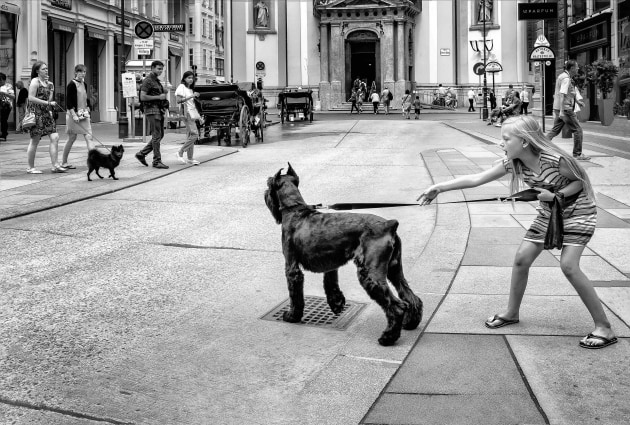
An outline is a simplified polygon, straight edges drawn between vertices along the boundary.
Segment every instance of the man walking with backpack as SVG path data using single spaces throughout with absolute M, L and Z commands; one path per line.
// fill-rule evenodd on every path
M 389 91 L 388 87 L 385 87 L 381 95 L 381 99 L 383 103 L 385 110 L 386 115 L 388 115 L 391 102 L 393 98 L 393 94 Z
M 169 167 L 161 162 L 160 144 L 164 134 L 164 116 L 168 108 L 167 94 L 165 92 L 161 82 L 158 77 L 162 74 L 165 65 L 160 61 L 152 61 L 150 74 L 143 81 L 140 90 L 140 100 L 149 128 L 151 139 L 144 148 L 135 155 L 136 159 L 145 166 L 149 166 L 144 157 L 153 151 L 153 168 L 168 169 Z

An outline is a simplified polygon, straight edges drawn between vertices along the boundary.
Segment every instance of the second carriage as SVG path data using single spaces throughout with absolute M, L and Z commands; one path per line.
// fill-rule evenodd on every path
M 217 138 L 220 145 L 222 139 L 227 146 L 231 146 L 233 134 L 238 139 L 243 147 L 247 147 L 250 142 L 252 132 L 258 142 L 263 142 L 264 138 L 263 132 L 264 112 L 264 98 L 261 107 L 258 94 L 254 100 L 247 91 L 237 84 L 215 84 L 211 85 L 199 85 L 195 87 L 195 91 L 201 94 L 196 100 L 201 117 L 201 125 L 203 133 L 207 135 L 212 130 L 217 131 Z
M 300 89 L 286 89 L 282 92 L 280 92 L 278 100 L 282 124 L 286 121 L 293 121 L 297 119 L 309 119 L 311 123 L 313 120 L 313 105 L 312 90 Z

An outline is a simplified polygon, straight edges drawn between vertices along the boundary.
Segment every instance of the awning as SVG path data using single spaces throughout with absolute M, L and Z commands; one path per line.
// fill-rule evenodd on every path
M 97 29 L 91 28 L 88 27 L 86 32 L 89 38 L 97 39 L 105 41 L 109 40 L 108 39 L 108 35 L 106 31 Z
M 20 7 L 12 3 L 0 0 L 0 12 L 2 12 L 14 14 L 19 15 L 20 13 Z
M 183 57 L 183 48 L 169 46 L 169 55 L 174 56 Z
M 60 20 L 53 18 L 48 18 L 50 19 L 51 29 L 53 30 L 67 32 L 72 33 L 76 33 L 77 29 L 76 24 L 73 22 L 66 21 Z

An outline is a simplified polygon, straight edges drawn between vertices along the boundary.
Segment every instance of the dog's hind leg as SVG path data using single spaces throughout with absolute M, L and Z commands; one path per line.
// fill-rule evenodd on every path
M 402 264 L 402 245 L 399 236 L 394 234 L 394 250 L 388 266 L 387 277 L 398 292 L 398 297 L 408 304 L 408 308 L 404 315 L 402 327 L 406 330 L 413 330 L 419 325 L 422 319 L 423 308 L 423 304 L 420 298 L 414 294 L 404 276 Z
M 345 298 L 342 292 L 339 287 L 338 282 L 338 270 L 334 270 L 324 273 L 324 289 L 327 297 L 327 301 L 333 313 L 338 314 L 342 312 L 345 305 Z
M 88 172 L 87 173 L 87 177 L 88 181 L 92 181 L 92 179 L 90 177 L 91 172 L 92 174 L 93 169 L 90 165 Z
M 98 166 L 94 168 L 96 169 L 94 170 L 97 176 L 101 179 L 103 179 L 103 178 L 99 173 L 100 166 L 99 168 Z
M 304 281 L 304 276 L 297 262 L 290 262 L 287 260 L 285 267 L 285 273 L 287 280 L 289 295 L 291 302 L 290 310 L 284 312 L 283 317 L 283 321 L 294 323 L 300 322 L 302 318 L 304 310 L 304 295 L 303 291 Z

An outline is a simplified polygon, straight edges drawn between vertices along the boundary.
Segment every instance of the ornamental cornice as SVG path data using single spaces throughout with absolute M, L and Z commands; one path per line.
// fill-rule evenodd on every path
M 313 0 L 313 14 L 317 17 L 323 19 L 328 18 L 329 22 L 343 18 L 361 18 L 378 17 L 383 20 L 388 19 L 393 15 L 393 19 L 402 17 L 405 18 L 414 19 L 421 11 L 421 0 Z

